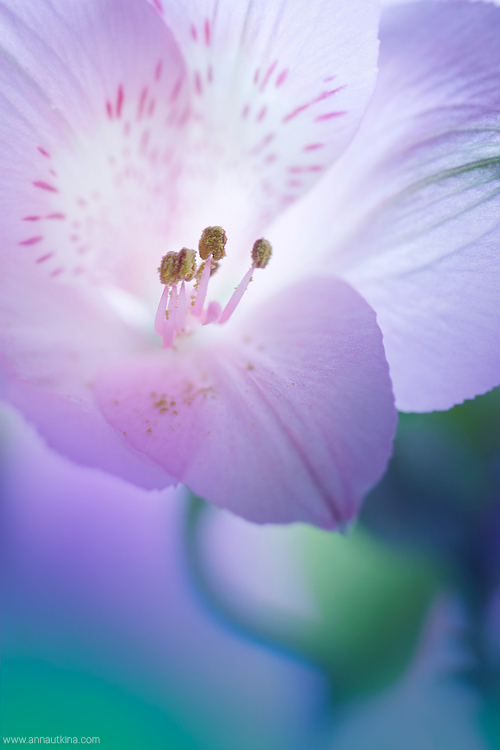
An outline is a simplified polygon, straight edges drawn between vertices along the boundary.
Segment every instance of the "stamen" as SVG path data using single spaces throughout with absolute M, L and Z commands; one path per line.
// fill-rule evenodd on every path
M 177 295 L 177 289 L 174 284 L 171 289 L 168 310 L 166 314 L 166 319 L 163 332 L 163 346 L 166 348 L 171 348 L 174 342 L 176 327 L 176 317 Z
M 155 332 L 160 336 L 164 336 L 163 335 L 166 319 L 166 310 L 168 299 L 169 290 L 169 286 L 165 285 L 162 293 L 156 314 L 155 318 L 154 327 Z
M 261 238 L 254 243 L 252 250 L 252 259 L 253 265 L 257 268 L 262 269 L 266 267 L 272 255 L 272 248 L 271 244 L 268 240 Z
M 161 264 L 158 270 L 161 283 L 168 285 L 174 284 L 179 281 L 178 254 L 173 251 L 166 254 L 161 260 Z
M 235 290 L 223 311 L 218 301 L 211 301 L 205 310 L 205 303 L 210 278 L 219 266 L 219 262 L 225 255 L 226 234 L 222 227 L 206 227 L 199 241 L 199 252 L 203 262 L 196 269 L 196 252 L 185 247 L 178 252 L 168 252 L 162 259 L 158 270 L 164 287 L 155 317 L 154 326 L 155 332 L 161 336 L 164 348 L 172 348 L 176 337 L 192 331 L 191 316 L 198 318 L 203 326 L 213 323 L 224 324 L 229 320 L 241 300 L 256 269 L 265 268 L 270 260 L 272 252 L 271 244 L 263 237 L 254 243 L 252 251 L 252 265 Z M 186 282 L 194 282 L 194 295 L 191 288 L 186 291 Z M 176 286 L 181 283 L 179 294 Z
M 228 321 L 239 303 L 245 292 L 255 270 L 256 266 L 252 266 L 246 274 L 232 295 L 229 301 L 223 311 L 219 321 L 221 325 Z
M 201 316 L 208 289 L 208 285 L 211 273 L 211 256 L 209 255 L 205 264 L 198 284 L 198 288 L 194 306 L 192 308 L 192 314 L 198 317 Z
M 183 248 L 177 253 L 173 251 L 168 252 L 161 260 L 161 264 L 158 270 L 160 277 L 160 281 L 164 284 L 175 284 L 181 281 L 191 281 L 194 277 L 196 273 L 196 252 L 187 248 Z
M 190 249 L 182 248 L 178 256 L 179 277 L 184 281 L 191 281 L 194 277 L 196 273 L 196 252 Z
M 216 262 L 226 256 L 225 247 L 228 238 L 223 228 L 219 226 L 214 226 L 212 227 L 208 227 L 203 230 L 199 243 L 198 249 L 201 259 L 206 260 L 210 254 Z
M 258 268 L 265 268 L 270 260 L 272 253 L 272 248 L 271 244 L 268 240 L 261 238 L 254 243 L 252 251 L 252 260 L 253 264 L 236 289 L 225 307 L 219 320 L 219 324 L 224 324 L 229 320 L 244 294 L 246 290 L 254 272 Z
M 178 299 L 177 309 L 176 316 L 176 330 L 178 334 L 182 334 L 185 330 L 186 326 L 186 315 L 187 311 L 186 296 L 185 283 L 183 280 L 181 287 Z

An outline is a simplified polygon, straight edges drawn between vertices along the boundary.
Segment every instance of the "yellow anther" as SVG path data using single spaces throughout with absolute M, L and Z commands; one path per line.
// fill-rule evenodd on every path
M 178 254 L 173 251 L 169 251 L 161 260 L 161 264 L 158 270 L 161 283 L 166 284 L 174 284 L 179 282 L 179 269 Z
M 252 251 L 252 263 L 257 268 L 265 268 L 270 260 L 272 253 L 272 247 L 269 241 L 263 238 L 262 238 L 255 241 Z
M 216 262 L 220 260 L 225 256 L 225 247 L 227 240 L 226 234 L 223 228 L 219 226 L 212 227 L 208 227 L 203 230 L 198 246 L 200 257 L 205 261 L 210 253 Z
M 196 252 L 190 249 L 182 248 L 179 253 L 178 256 L 179 274 L 182 280 L 191 281 L 194 277 L 196 273 Z
M 158 270 L 162 284 L 176 284 L 182 281 L 191 281 L 194 277 L 196 273 L 196 254 L 194 250 L 184 248 L 178 252 L 170 251 L 162 258 L 160 266 Z

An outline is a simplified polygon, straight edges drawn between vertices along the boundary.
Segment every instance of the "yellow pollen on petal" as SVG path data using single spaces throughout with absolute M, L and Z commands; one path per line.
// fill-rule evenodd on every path
M 262 238 L 255 241 L 252 250 L 252 259 L 253 265 L 257 268 L 262 269 L 266 267 L 272 255 L 272 248 L 271 244 L 267 239 Z
M 221 260 L 226 255 L 225 248 L 227 240 L 226 234 L 223 228 L 219 226 L 215 226 L 211 227 L 208 227 L 203 230 L 198 247 L 199 253 L 202 260 L 206 260 L 210 254 L 215 261 Z

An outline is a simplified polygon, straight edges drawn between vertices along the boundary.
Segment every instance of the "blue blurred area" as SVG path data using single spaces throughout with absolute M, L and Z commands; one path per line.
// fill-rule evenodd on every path
M 257 527 L 191 499 L 182 489 L 150 494 L 99 472 L 75 466 L 47 449 L 31 427 L 11 408 L 2 408 L 2 611 L 3 617 L 2 736 L 100 736 L 100 747 L 139 750 L 327 750 L 480 750 L 500 747 L 500 389 L 445 413 L 401 416 L 393 460 L 383 481 L 369 496 L 358 525 L 343 537 L 307 527 Z

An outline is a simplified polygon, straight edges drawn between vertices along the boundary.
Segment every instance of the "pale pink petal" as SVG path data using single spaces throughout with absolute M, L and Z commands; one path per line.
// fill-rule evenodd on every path
M 111 283 L 136 291 L 157 282 L 156 266 L 164 250 L 169 207 L 164 185 L 171 184 L 172 164 L 158 168 L 180 123 L 165 125 L 164 116 L 175 111 L 169 99 L 183 64 L 172 36 L 144 1 L 94 0 L 53 3 L 42 0 L 32 3 L 1 2 L 0 9 L 0 114 L 2 142 L 0 153 L 0 331 L 1 365 L 6 377 L 5 393 L 34 421 L 53 447 L 82 462 L 100 467 L 149 487 L 162 486 L 171 481 L 163 472 L 139 460 L 125 441 L 112 433 L 92 401 L 91 384 L 98 368 L 148 348 L 148 335 L 125 324 L 90 282 Z M 152 127 L 148 148 L 142 149 L 142 133 Z M 163 148 L 153 159 L 154 141 Z M 149 318 L 152 338 L 154 310 Z
M 5 295 L 0 308 L 0 328 L 2 332 L 2 351 L 0 362 L 3 378 L 1 396 L 17 406 L 31 420 L 53 448 L 82 464 L 97 467 L 147 488 L 166 486 L 174 481 L 158 467 L 138 456 L 124 438 L 111 430 L 94 403 L 92 392 L 93 377 L 100 368 L 145 350 L 142 337 L 130 330 L 104 303 L 96 293 L 63 285 L 54 285 L 48 289 L 41 283 L 34 300 L 27 294 L 17 300 L 13 295 Z
M 35 3 L 4 2 L 0 7 L 0 111 L 3 145 L 0 155 L 1 254 L 23 272 L 35 268 L 38 276 L 70 284 L 85 281 L 113 283 L 140 294 L 157 281 L 156 268 L 166 249 L 168 230 L 176 209 L 175 186 L 183 151 L 183 124 L 188 100 L 179 88 L 185 66 L 170 32 L 143 0 L 103 0 L 51 2 L 39 0 Z
M 195 177 L 186 188 L 199 197 L 200 213 L 191 241 L 188 222 L 180 242 L 194 242 L 203 227 L 217 222 L 223 224 L 232 240 L 237 235 L 253 243 L 261 229 L 273 216 L 304 193 L 339 155 L 356 132 L 375 84 L 379 11 L 378 3 L 367 0 L 243 0 L 239 3 L 232 0 L 149 0 L 178 40 L 187 65 L 192 114 L 198 129 L 193 129 L 194 147 L 189 158 Z
M 399 409 L 420 411 L 444 409 L 500 384 L 500 85 L 500 10 L 489 3 L 419 3 L 389 10 L 384 15 L 381 33 L 380 72 L 376 92 L 356 139 L 320 188 L 313 191 L 296 215 L 283 218 L 281 238 L 298 257 L 304 230 L 319 255 L 328 250 L 329 260 L 315 261 L 347 279 L 363 294 L 377 312 Z
M 162 489 L 177 482 L 164 471 L 160 466 L 135 450 L 124 436 L 113 430 L 93 403 L 77 402 L 23 380 L 11 380 L 3 392 L 11 404 L 20 408 L 25 416 L 34 424 L 49 446 L 61 454 L 81 465 L 97 468 L 146 489 Z
M 307 521 L 330 529 L 348 521 L 357 513 L 364 493 L 380 478 L 390 455 L 396 417 L 382 342 L 373 311 L 351 287 L 338 280 L 316 279 L 292 287 L 258 309 L 245 323 L 216 327 L 221 339 L 207 347 L 185 347 L 178 351 L 162 352 L 107 369 L 100 374 L 95 385 L 96 397 L 106 419 L 138 449 L 204 498 L 257 522 Z

